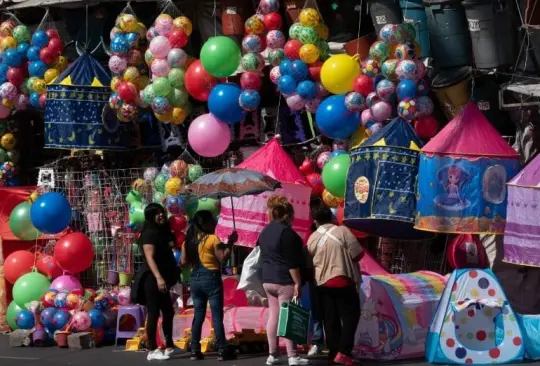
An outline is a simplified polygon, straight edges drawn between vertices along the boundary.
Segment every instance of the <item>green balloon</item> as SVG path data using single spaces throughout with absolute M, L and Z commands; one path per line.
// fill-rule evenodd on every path
M 50 286 L 50 282 L 48 278 L 37 272 L 30 272 L 20 277 L 15 283 L 12 290 L 13 300 L 22 308 L 26 308 L 26 304 L 31 302 L 40 300 L 43 295 L 47 292 Z
M 153 202 L 158 204 L 163 205 L 163 203 L 165 199 L 165 195 L 163 192 L 157 191 L 153 193 Z
M 340 198 L 344 198 L 347 179 L 347 175 L 351 160 L 349 154 L 341 154 L 333 158 L 324 165 L 322 173 L 322 180 L 326 190 L 336 197 Z
M 169 72 L 167 77 L 170 83 L 173 88 L 179 88 L 183 86 L 184 84 L 185 71 L 183 69 L 179 68 L 172 68 Z
M 15 207 L 12 211 L 10 215 L 9 221 L 9 225 L 12 233 L 18 238 L 25 241 L 30 241 L 35 240 L 41 236 L 41 233 L 36 229 L 32 223 L 30 213 L 31 206 L 32 206 L 30 202 L 26 201 L 21 203 Z
M 298 23 L 294 23 L 289 29 L 289 38 L 293 40 L 298 40 L 301 32 L 304 27 Z
M 154 186 L 157 191 L 163 193 L 165 192 L 165 185 L 168 179 L 168 176 L 166 175 L 167 174 L 162 173 L 158 174 L 154 181 Z
M 178 107 L 185 105 L 188 100 L 188 94 L 185 89 L 185 88 L 181 87 L 179 88 L 173 88 L 171 92 L 167 97 L 171 105 Z
M 143 89 L 142 94 L 142 99 L 145 103 L 150 104 L 151 104 L 153 100 L 156 96 L 156 94 L 154 93 L 152 84 L 149 84 Z
M 18 327 L 15 320 L 18 313 L 23 309 L 16 304 L 14 300 L 8 305 L 6 313 L 6 319 L 9 326 L 12 330 L 14 330 L 18 329 Z
M 26 83 L 25 83 L 27 90 L 33 90 L 33 85 L 35 81 L 39 80 L 39 78 L 34 76 L 30 77 L 31 78 L 26 79 Z
M 8 155 L 7 151 L 1 148 L 0 149 L 0 163 L 3 163 L 7 161 L 8 159 Z
M 238 46 L 232 39 L 224 36 L 219 36 L 215 37 L 212 37 L 206 41 L 201 50 L 200 59 L 203 66 L 206 71 L 213 76 L 218 77 L 224 77 L 229 76 L 235 72 L 240 64 L 241 54 L 240 48 Z
M 14 37 L 18 44 L 22 43 L 29 42 L 31 37 L 30 32 L 26 26 L 24 25 L 19 25 L 14 28 L 12 33 Z
M 311 44 L 315 43 L 318 39 L 317 31 L 313 28 L 307 27 L 303 27 L 299 32 L 298 36 L 298 40 L 304 44 Z
M 142 196 L 139 192 L 134 190 L 130 190 L 130 191 L 126 197 L 126 201 L 131 204 L 135 202 L 141 202 L 143 197 Z
M 159 77 L 153 81 L 152 85 L 152 89 L 156 96 L 166 97 L 171 91 L 171 85 L 168 79 L 164 77 Z
M 144 212 L 145 205 L 139 202 L 135 202 L 131 204 L 129 211 L 129 223 L 137 227 L 141 227 L 145 221 Z
M 218 216 L 220 212 L 220 200 L 215 199 L 211 198 L 202 198 L 198 200 L 198 206 L 196 211 L 210 211 L 214 217 Z
M 191 182 L 193 182 L 197 180 L 199 178 L 204 175 L 204 173 L 202 167 L 199 165 L 191 165 L 188 170 L 188 177 Z

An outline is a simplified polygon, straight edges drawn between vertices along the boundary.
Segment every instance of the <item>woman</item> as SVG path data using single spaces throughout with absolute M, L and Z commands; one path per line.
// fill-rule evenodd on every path
M 280 363 L 279 357 L 277 331 L 280 307 L 282 303 L 291 301 L 295 297 L 299 297 L 301 293 L 301 270 L 304 266 L 303 245 L 302 239 L 291 227 L 294 215 L 294 209 L 290 202 L 284 196 L 272 196 L 267 203 L 270 223 L 261 231 L 258 241 L 261 253 L 262 267 L 262 282 L 267 295 L 269 306 L 269 316 L 266 329 L 269 346 L 269 355 L 266 365 L 275 365 Z M 289 365 L 304 365 L 309 364 L 308 360 L 298 356 L 296 345 L 290 340 L 285 340 Z
M 183 266 L 190 264 L 192 268 L 190 283 L 191 296 L 194 306 L 194 315 L 191 333 L 191 360 L 203 360 L 200 343 L 202 328 L 206 315 L 207 304 L 210 303 L 213 324 L 218 350 L 218 361 L 237 359 L 234 350 L 228 347 L 223 322 L 224 295 L 221 274 L 221 264 L 226 261 L 231 252 L 232 246 L 237 240 L 237 235 L 235 231 L 229 236 L 227 244 L 223 244 L 214 233 L 216 222 L 210 211 L 199 211 L 194 216 L 186 237 L 186 241 L 181 256 L 181 262 Z
M 361 282 L 361 277 L 359 261 L 363 253 L 362 247 L 352 233 L 345 227 L 332 224 L 332 211 L 321 201 L 311 203 L 311 213 L 317 227 L 316 231 L 312 233 L 308 241 L 308 250 L 313 259 L 317 289 L 320 296 L 324 311 L 324 326 L 329 354 L 329 361 L 337 364 L 348 365 L 354 365 L 351 353 L 354 345 L 355 332 L 360 318 L 360 301 L 357 289 Z
M 143 249 L 145 261 L 135 279 L 132 290 L 135 302 L 147 306 L 146 332 L 148 337 L 147 344 L 148 353 L 147 360 L 167 360 L 176 350 L 173 343 L 172 334 L 174 312 L 169 290 L 177 281 L 179 274 L 172 249 L 174 245 L 174 238 L 168 225 L 166 212 L 160 204 L 150 203 L 144 210 L 145 221 L 139 241 Z M 163 352 L 157 348 L 156 341 L 157 324 L 161 311 L 162 317 L 162 325 L 167 347 Z

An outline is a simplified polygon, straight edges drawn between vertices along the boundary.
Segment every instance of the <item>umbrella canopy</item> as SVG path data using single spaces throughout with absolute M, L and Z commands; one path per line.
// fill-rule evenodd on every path
M 191 192 L 200 198 L 205 197 L 219 199 L 229 197 L 241 197 L 247 195 L 256 195 L 268 191 L 272 191 L 281 187 L 280 182 L 270 177 L 256 171 L 236 168 L 226 168 L 205 175 L 201 177 L 187 187 L 187 190 Z

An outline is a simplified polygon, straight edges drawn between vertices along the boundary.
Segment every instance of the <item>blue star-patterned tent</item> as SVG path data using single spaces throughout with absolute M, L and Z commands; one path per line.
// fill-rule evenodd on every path
M 85 53 L 69 66 L 57 79 L 47 86 L 47 97 L 45 111 L 45 147 L 52 148 L 83 149 L 115 150 L 124 149 L 127 144 L 127 137 L 126 128 L 120 124 L 116 118 L 109 118 L 104 112 L 104 108 L 107 104 L 111 92 L 110 87 L 111 78 L 105 69 L 90 54 Z
M 370 137 L 359 146 L 351 151 L 351 165 L 348 173 L 345 200 L 345 224 L 354 229 L 378 236 L 403 239 L 419 239 L 432 236 L 431 234 L 415 230 L 414 225 L 416 206 L 416 189 L 419 161 L 419 153 L 423 143 L 409 123 L 401 118 L 396 118 L 381 130 Z

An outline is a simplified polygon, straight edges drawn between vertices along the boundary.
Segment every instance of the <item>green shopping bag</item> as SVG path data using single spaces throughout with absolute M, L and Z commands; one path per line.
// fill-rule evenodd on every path
M 279 337 L 283 337 L 291 340 L 297 344 L 302 345 L 308 344 L 308 337 L 310 321 L 310 311 L 304 309 L 295 297 L 291 302 L 281 304 L 279 316 L 279 320 L 277 334 Z

